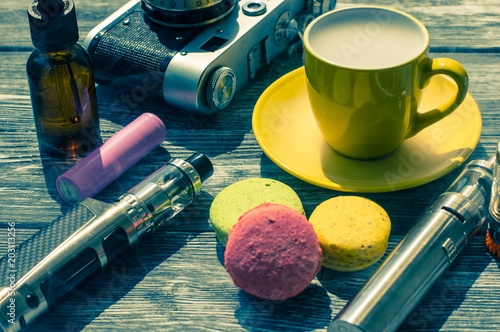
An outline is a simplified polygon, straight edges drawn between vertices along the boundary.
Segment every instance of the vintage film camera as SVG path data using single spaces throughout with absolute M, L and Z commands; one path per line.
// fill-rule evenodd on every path
M 282 52 L 295 40 L 302 24 L 314 14 L 329 10 L 336 4 L 333 0 L 155 0 L 132 0 L 93 29 L 83 42 L 92 57 L 96 81 L 101 84 L 120 81 L 125 82 L 131 87 L 131 98 L 142 99 L 150 92 L 160 93 L 169 106 L 200 114 L 210 114 L 226 107 L 238 91 L 255 76 L 258 69 L 267 64 Z

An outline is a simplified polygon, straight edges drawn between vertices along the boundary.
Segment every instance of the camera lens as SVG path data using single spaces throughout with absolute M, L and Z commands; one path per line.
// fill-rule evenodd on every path
M 202 26 L 213 23 L 229 14 L 235 6 L 237 0 L 141 0 L 142 7 L 147 16 L 153 21 L 160 24 L 171 27 L 191 27 Z

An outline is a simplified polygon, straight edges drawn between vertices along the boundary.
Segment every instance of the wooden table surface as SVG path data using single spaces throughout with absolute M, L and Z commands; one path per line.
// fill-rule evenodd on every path
M 144 331 L 323 331 L 379 264 L 360 272 L 342 273 L 323 268 L 310 286 L 296 298 L 285 301 L 268 301 L 255 298 L 236 288 L 223 267 L 224 248 L 216 239 L 208 214 L 211 202 L 220 191 L 234 182 L 253 177 L 268 177 L 284 182 L 293 188 L 301 198 L 308 216 L 323 201 L 346 193 L 320 188 L 302 181 L 280 169 L 261 150 L 252 132 L 251 119 L 254 105 L 262 92 L 276 79 L 301 65 L 300 57 L 281 56 L 268 66 L 238 94 L 228 108 L 211 116 L 199 116 L 168 108 L 159 98 L 152 97 L 131 110 L 125 103 L 115 103 L 121 92 L 101 85 L 97 88 L 102 137 L 105 141 L 143 112 L 154 112 L 164 121 L 168 132 L 166 141 L 96 197 L 108 203 L 141 180 L 147 171 L 160 167 L 171 157 L 187 158 L 194 150 L 210 157 L 215 167 L 215 174 L 205 182 L 204 191 L 197 201 L 153 235 L 90 285 L 53 311 L 34 327 L 34 331 L 102 331 L 107 330 Z M 20 243 L 70 208 L 57 194 L 54 180 L 73 162 L 40 157 L 38 149 L 25 68 L 26 61 L 33 48 L 30 39 L 26 11 L 27 1 L 7 0 L 0 3 L 0 249 L 6 253 L 8 221 L 16 221 L 16 240 Z M 480 109 L 483 125 L 479 143 L 469 159 L 483 159 L 494 153 L 500 133 L 500 2 L 496 0 L 378 0 L 376 4 L 396 8 L 412 14 L 427 26 L 431 37 L 431 57 L 444 56 L 454 58 L 463 64 L 470 76 L 470 92 Z M 484 245 L 484 226 L 399 330 L 404 331 L 500 331 L 500 261 L 489 254 Z M 415 188 L 390 193 L 354 194 L 372 199 L 386 209 L 392 221 L 388 253 L 404 236 L 425 209 L 447 188 L 463 168 L 459 167 L 444 177 Z M 76 4 L 81 42 L 92 28 L 124 4 L 127 0 L 77 0 Z M 359 1 L 344 1 L 340 4 L 357 3 Z

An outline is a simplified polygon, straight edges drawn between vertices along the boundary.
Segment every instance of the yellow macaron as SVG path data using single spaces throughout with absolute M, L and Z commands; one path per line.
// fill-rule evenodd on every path
M 387 249 L 389 236 L 391 228 L 391 222 L 387 213 L 380 205 L 368 199 L 355 196 L 340 196 L 327 200 L 316 207 L 309 219 L 318 237 L 323 253 L 323 266 L 339 271 L 356 271 L 369 267 L 381 258 Z

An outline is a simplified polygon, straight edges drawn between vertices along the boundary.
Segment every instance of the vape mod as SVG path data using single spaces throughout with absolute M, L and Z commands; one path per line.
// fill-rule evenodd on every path
M 169 106 L 196 113 L 210 114 L 226 107 L 241 88 L 256 75 L 257 70 L 283 52 L 297 36 L 297 25 L 294 19 L 308 9 L 318 14 L 323 10 L 333 9 L 335 0 L 243 0 L 239 3 L 235 0 L 132 0 L 92 30 L 85 39 L 84 44 L 93 59 L 96 81 L 102 84 L 110 81 L 119 82 L 119 78 L 125 78 L 125 84 L 133 83 L 134 91 L 142 96 L 147 92 L 154 92 L 161 95 Z
M 382 332 L 395 331 L 435 282 L 449 266 L 487 219 L 493 179 L 494 157 L 488 160 L 476 161 L 469 163 L 447 191 L 439 196 L 435 203 L 427 209 L 420 219 L 399 244 L 389 255 L 357 294 L 337 316 L 327 330 L 331 332 Z
M 146 234 L 155 230 L 165 221 L 170 219 L 192 202 L 200 192 L 203 181 L 213 174 L 213 167 L 209 159 L 201 154 L 195 154 L 186 160 L 174 159 L 148 177 L 139 184 L 120 197 L 116 203 L 108 204 L 88 197 L 76 205 L 66 214 L 58 218 L 11 252 L 10 247 L 7 255 L 0 260 L 0 271 L 2 287 L 0 291 L 0 326 L 5 331 L 17 331 L 27 328 L 32 322 L 82 287 L 109 265 L 114 263 Z

